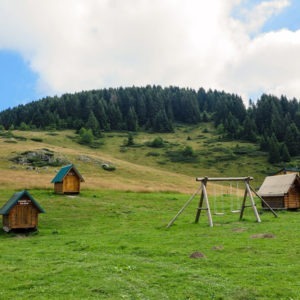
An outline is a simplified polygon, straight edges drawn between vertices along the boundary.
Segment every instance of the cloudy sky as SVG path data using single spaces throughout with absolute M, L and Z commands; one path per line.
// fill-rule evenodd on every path
M 91 0 L 0 0 L 0 110 L 39 99 L 45 96 L 60 95 L 64 93 L 107 87 L 157 85 L 166 86 L 173 85 L 185 87 L 223 90 L 241 95 L 247 103 L 250 97 L 254 100 L 263 93 L 267 93 L 300 99 L 300 0 Z

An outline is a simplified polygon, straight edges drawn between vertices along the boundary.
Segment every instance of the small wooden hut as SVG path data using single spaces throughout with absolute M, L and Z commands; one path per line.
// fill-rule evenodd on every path
M 3 215 L 3 230 L 8 232 L 13 229 L 36 229 L 38 224 L 38 214 L 45 212 L 42 207 L 38 204 L 28 191 L 24 190 L 23 191 L 15 193 L 0 210 L 0 214 Z
M 56 175 L 50 183 L 54 183 L 54 189 L 55 193 L 60 194 L 79 194 L 80 192 L 80 183 L 85 181 L 79 172 L 73 164 L 69 164 L 61 168 L 59 172 Z
M 295 173 L 299 175 L 300 171 L 300 169 L 298 168 L 289 168 L 285 167 L 281 169 L 272 175 L 283 175 L 288 174 Z
M 300 178 L 297 173 L 293 173 L 289 174 L 273 176 L 266 177 L 257 194 L 265 200 L 271 208 L 276 209 L 298 209 L 300 206 Z M 265 207 L 263 202 L 262 204 L 264 208 Z

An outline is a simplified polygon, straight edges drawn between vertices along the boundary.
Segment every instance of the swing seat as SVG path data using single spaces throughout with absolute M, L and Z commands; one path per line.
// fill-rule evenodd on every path
M 240 210 L 233 210 L 230 212 L 235 213 L 240 213 Z
M 218 215 L 224 215 L 226 213 L 220 212 L 216 212 L 213 214 Z

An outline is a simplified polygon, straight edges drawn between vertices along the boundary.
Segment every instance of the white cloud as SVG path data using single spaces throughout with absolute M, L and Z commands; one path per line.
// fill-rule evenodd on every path
M 69 92 L 115 86 L 126 86 L 151 84 L 176 85 L 196 88 L 200 87 L 222 89 L 248 96 L 258 91 L 286 94 L 292 96 L 300 95 L 299 79 L 300 71 L 297 55 L 300 45 L 300 33 L 283 30 L 278 32 L 260 33 L 260 29 L 270 16 L 277 14 L 290 3 L 286 0 L 263 1 L 249 10 L 243 8 L 246 1 L 236 0 L 142 0 L 46 0 L 42 1 L 30 0 L 1 0 L 0 5 L 0 48 L 12 49 L 20 52 L 40 78 L 39 88 L 50 94 Z M 241 13 L 242 19 L 233 18 L 230 13 L 234 7 Z
M 256 5 L 251 9 L 243 8 L 242 4 L 239 13 L 244 21 L 244 29 L 250 33 L 257 33 L 259 30 L 269 18 L 280 13 L 283 9 L 290 5 L 290 0 L 274 0 L 272 1 L 262 1 Z M 250 1 L 242 1 L 245 2 L 252 2 Z

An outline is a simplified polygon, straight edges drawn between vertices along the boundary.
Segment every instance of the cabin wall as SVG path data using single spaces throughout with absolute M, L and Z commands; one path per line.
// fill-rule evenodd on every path
M 9 227 L 11 229 L 35 228 L 38 224 L 38 211 L 36 207 L 31 203 L 31 201 L 25 198 L 18 201 L 18 202 L 10 211 L 5 221 L 6 222 L 5 226 Z
M 59 183 L 55 183 L 54 186 L 55 193 L 60 194 L 64 193 L 63 192 L 63 183 L 61 182 L 57 182 Z
M 269 206 L 274 209 L 281 209 L 285 208 L 284 201 L 284 197 L 270 197 L 262 196 L 263 200 L 266 201 Z M 263 208 L 267 208 L 267 207 L 262 201 L 262 206 Z
M 76 174 L 75 172 L 71 171 L 65 176 L 65 177 L 63 181 L 63 193 L 79 193 L 80 191 L 80 179 Z
M 299 202 L 300 195 L 299 190 L 299 188 L 293 187 L 288 191 L 288 193 L 285 197 L 284 201 L 285 203 L 285 207 L 291 209 L 296 209 L 300 207 Z
M 9 225 L 9 215 L 3 215 L 3 227 L 8 227 Z

